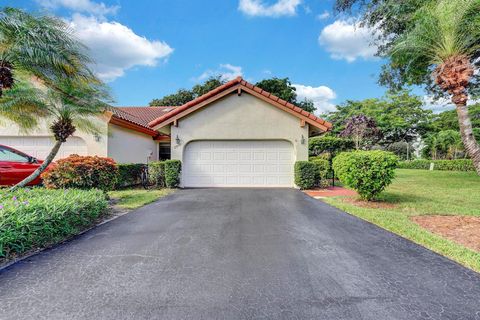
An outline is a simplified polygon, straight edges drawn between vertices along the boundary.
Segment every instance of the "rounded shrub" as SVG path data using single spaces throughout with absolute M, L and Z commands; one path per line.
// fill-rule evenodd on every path
M 295 184 L 302 190 L 306 189 L 310 189 L 315 188 L 319 179 L 319 171 L 317 166 L 313 162 L 307 161 L 297 161 L 294 166 Z
M 46 187 L 52 189 L 62 189 L 66 188 L 87 189 L 97 188 L 105 191 L 112 190 L 117 183 L 118 175 L 118 168 L 114 160 L 110 158 L 106 158 L 95 156 L 86 156 L 72 155 L 64 159 L 58 160 L 53 167 L 42 175 L 43 182 Z
M 176 188 L 180 185 L 181 169 L 181 161 L 179 160 L 167 160 L 164 162 L 165 178 L 165 184 L 167 188 Z
M 393 153 L 378 150 L 376 151 L 364 151 L 344 152 L 335 157 L 333 161 L 333 167 L 337 176 L 341 182 L 357 191 L 361 198 L 365 200 L 372 200 L 390 184 L 394 178 L 396 169 L 398 162 L 398 158 Z

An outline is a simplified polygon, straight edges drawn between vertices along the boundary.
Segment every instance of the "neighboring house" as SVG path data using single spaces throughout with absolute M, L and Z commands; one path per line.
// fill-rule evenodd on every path
M 61 158 L 71 153 L 108 156 L 121 163 L 143 163 L 160 159 L 177 159 L 182 161 L 182 187 L 241 187 L 262 186 L 293 187 L 293 167 L 295 161 L 308 159 L 308 137 L 330 131 L 331 124 L 247 82 L 241 78 L 237 78 L 182 106 L 176 107 L 116 107 L 98 120 L 106 133 L 95 137 L 77 132 L 61 149 Z M 46 128 L 27 135 L 20 135 L 18 129 L 11 127 L 0 129 L 0 144 L 8 145 L 43 159 L 53 144 Z

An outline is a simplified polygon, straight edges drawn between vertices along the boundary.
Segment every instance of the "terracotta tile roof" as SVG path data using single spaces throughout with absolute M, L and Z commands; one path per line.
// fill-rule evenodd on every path
M 125 126 L 125 122 L 132 124 L 128 126 L 129 128 L 152 136 L 160 136 L 160 134 L 148 125 L 149 122 L 173 110 L 176 107 L 115 107 L 111 108 L 112 113 L 113 113 L 111 122 L 115 124 Z
M 148 123 L 175 109 L 176 107 L 159 106 L 151 107 L 124 106 L 120 107 L 116 107 L 116 109 L 120 110 L 127 113 L 140 120 L 144 124 L 148 126 Z
M 232 80 L 217 88 L 199 97 L 160 116 L 147 124 L 152 128 L 193 107 L 204 101 L 214 97 L 224 91 L 236 86 L 240 88 L 245 88 L 251 90 L 255 93 L 264 96 L 265 100 L 273 104 L 278 104 L 291 110 L 301 118 L 308 118 L 313 125 L 317 124 L 320 128 L 328 130 L 332 128 L 332 124 L 286 101 L 279 98 L 244 80 L 240 77 L 235 78 L 237 79 Z

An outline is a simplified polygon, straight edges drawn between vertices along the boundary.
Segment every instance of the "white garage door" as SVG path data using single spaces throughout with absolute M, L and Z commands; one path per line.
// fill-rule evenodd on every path
M 27 154 L 42 160 L 47 156 L 54 144 L 54 140 L 50 137 L 32 136 L 0 136 L 0 144 L 6 145 L 21 151 Z M 72 154 L 87 155 L 87 148 L 83 139 L 76 137 L 70 137 L 61 147 L 57 156 L 56 159 L 59 159 L 67 157 Z
M 182 179 L 184 187 L 293 187 L 293 178 L 294 156 L 292 144 L 286 141 L 197 141 L 188 144 L 184 152 L 183 171 Z

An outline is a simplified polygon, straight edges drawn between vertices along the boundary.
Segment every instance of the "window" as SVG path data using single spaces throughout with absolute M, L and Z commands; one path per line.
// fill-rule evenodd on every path
M 159 160 L 170 160 L 171 158 L 171 149 L 170 144 L 159 144 Z
M 25 162 L 25 163 L 29 162 L 29 158 L 25 155 L 14 150 L 3 147 L 0 147 L 0 161 L 17 162 Z

